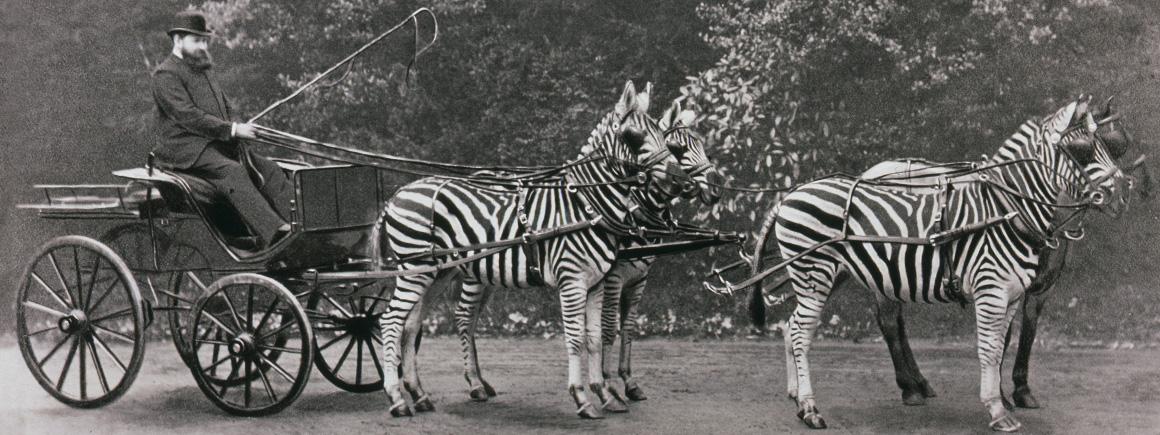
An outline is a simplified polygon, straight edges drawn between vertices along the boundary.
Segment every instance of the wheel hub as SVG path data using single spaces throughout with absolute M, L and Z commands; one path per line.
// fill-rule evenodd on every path
M 353 335 L 361 338 L 368 339 L 374 334 L 378 327 L 377 317 L 371 317 L 360 313 L 348 319 L 344 322 L 347 330 Z
M 230 340 L 228 348 L 231 355 L 234 356 L 250 356 L 255 352 L 256 348 L 253 335 L 246 333 L 242 333 Z
M 89 322 L 84 312 L 79 310 L 74 309 L 68 314 L 58 320 L 58 328 L 63 332 L 67 334 L 72 334 L 84 331 L 89 328 Z

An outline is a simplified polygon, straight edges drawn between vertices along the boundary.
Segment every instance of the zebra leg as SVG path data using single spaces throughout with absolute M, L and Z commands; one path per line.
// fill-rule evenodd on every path
M 1017 354 L 1012 376 L 1015 388 L 1012 396 L 1015 406 L 1034 409 L 1040 407 L 1038 400 L 1034 397 L 1028 384 L 1029 363 L 1035 340 L 1038 320 L 1045 301 L 1044 294 L 1036 296 L 1028 293 L 1023 308 L 1023 317 Z
M 797 369 L 793 355 L 793 342 L 789 330 L 788 321 L 784 321 L 779 324 L 784 344 L 784 348 L 787 388 L 786 386 L 787 398 L 796 404 L 798 395 Z
M 904 404 L 910 406 L 919 406 L 925 404 L 925 397 L 917 379 L 913 378 L 914 372 L 907 357 L 907 352 L 903 348 L 908 347 L 901 332 L 902 322 L 901 303 L 879 297 L 876 305 L 877 311 L 877 322 L 889 351 L 895 371 L 896 382 L 901 391 Z
M 613 271 L 607 274 L 601 285 L 603 286 L 603 298 L 601 313 L 601 372 L 604 383 L 608 386 L 607 390 L 611 395 L 610 400 L 614 402 L 610 408 L 606 406 L 605 410 L 612 412 L 627 412 L 626 400 L 618 390 L 611 385 L 613 361 L 616 355 L 614 346 L 620 327 L 622 307 L 621 302 L 621 294 L 623 287 L 625 266 L 619 261 L 613 267 Z
M 628 412 L 627 405 L 615 395 L 603 375 L 604 370 L 602 326 L 604 319 L 603 303 L 605 287 L 603 280 L 590 288 L 585 304 L 585 342 L 587 354 L 587 370 L 589 387 L 599 400 L 604 411 L 615 413 Z
M 562 283 L 559 288 L 567 354 L 568 354 L 568 391 L 577 406 L 577 414 L 584 419 L 599 419 L 603 418 L 601 411 L 590 402 L 588 395 L 587 388 L 583 382 L 581 372 L 583 367 L 582 354 L 586 348 L 586 317 L 585 312 L 588 295 L 588 287 L 573 279 Z
M 402 341 L 402 357 L 403 387 L 410 394 L 415 412 L 428 412 L 436 410 L 433 403 L 423 389 L 420 382 L 417 366 L 417 341 L 422 328 L 422 307 L 423 303 L 421 299 L 413 308 L 404 325 Z
M 647 278 L 643 278 L 626 286 L 623 290 L 621 296 L 621 331 L 620 335 L 621 345 L 618 373 L 625 385 L 625 393 L 628 399 L 634 401 L 640 401 L 647 400 L 647 397 L 642 389 L 632 376 L 631 363 L 631 353 L 632 343 L 636 333 L 638 314 L 638 309 L 646 284 Z
M 827 426 L 816 404 L 810 378 L 808 355 L 814 334 L 820 322 L 820 317 L 830 289 L 816 285 L 809 287 L 802 286 L 795 282 L 798 303 L 789 321 L 789 337 L 792 342 L 792 355 L 796 370 L 798 417 L 809 427 L 815 429 L 827 428 Z
M 400 386 L 399 378 L 400 358 L 400 350 L 404 325 L 415 306 L 420 302 L 425 291 L 435 279 L 435 274 L 418 274 L 399 277 L 386 312 L 380 318 L 380 327 L 383 349 L 383 375 L 384 389 L 391 403 L 389 410 L 392 416 L 396 417 L 413 415 L 404 398 Z
M 930 398 L 938 396 L 929 383 L 921 373 L 910 347 L 906 332 L 904 317 L 900 309 L 897 319 L 898 329 L 898 338 L 905 360 L 909 366 L 910 374 L 911 378 L 917 383 L 918 387 L 922 393 L 923 397 Z
M 455 326 L 461 342 L 464 358 L 465 369 L 464 376 L 469 385 L 469 395 L 473 401 L 487 401 L 494 393 L 490 395 L 481 377 L 474 334 L 478 311 L 483 304 L 485 296 L 490 289 L 486 286 L 477 282 L 469 282 L 465 280 L 459 295 L 455 313 Z
M 995 287 L 977 289 L 974 293 L 975 299 L 976 328 L 978 344 L 978 356 L 980 363 L 980 399 L 987 411 L 991 420 L 990 426 L 994 431 L 1011 432 L 1020 430 L 1021 424 L 1004 405 L 1001 389 L 1001 375 L 1000 370 L 1004 351 L 1006 335 L 1014 314 L 1018 307 L 1017 294 L 1013 299 L 1007 289 Z

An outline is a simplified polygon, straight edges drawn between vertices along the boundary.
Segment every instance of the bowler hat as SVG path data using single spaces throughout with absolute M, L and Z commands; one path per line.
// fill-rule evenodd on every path
M 212 36 L 213 32 L 208 28 L 206 18 L 201 12 L 195 11 L 183 11 L 176 14 L 173 21 L 173 27 L 168 30 L 167 34 L 171 36 L 176 33 L 186 33 L 204 36 Z

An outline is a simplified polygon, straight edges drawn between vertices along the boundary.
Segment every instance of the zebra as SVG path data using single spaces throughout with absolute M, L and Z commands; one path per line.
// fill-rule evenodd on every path
M 1057 214 L 1059 207 L 1080 211 L 1094 205 L 1116 212 L 1123 209 L 1120 201 L 1108 201 L 1107 186 L 1124 184 L 1125 176 L 1103 145 L 1092 138 L 1098 127 L 1084 102 L 1079 101 L 1069 104 L 1042 122 L 1026 121 L 988 162 L 976 181 L 966 179 L 944 194 L 911 193 L 879 187 L 852 177 L 832 177 L 804 184 L 787 194 L 779 205 L 774 230 L 782 258 L 795 259 L 786 268 L 798 301 L 786 327 L 787 390 L 798 406 L 798 418 L 811 428 L 827 427 L 816 403 L 810 379 L 808 351 L 823 309 L 839 273 L 848 272 L 879 298 L 897 302 L 948 302 L 964 297 L 973 298 L 981 373 L 980 398 L 991 419 L 990 428 L 1000 431 L 1016 431 L 1022 426 L 1001 401 L 999 370 L 1007 330 L 1017 304 L 1034 279 L 1041 249 L 1063 228 Z M 949 228 L 965 228 L 980 222 L 997 222 L 937 246 L 841 241 L 846 236 L 902 236 L 931 237 L 944 218 Z M 1104 178 L 1092 179 L 1083 169 L 1092 162 L 1103 166 Z
M 1071 240 L 1065 237 L 1059 240 L 1057 248 L 1044 248 L 1040 253 L 1040 261 L 1031 285 L 1026 290 L 1022 305 L 1022 316 L 1019 345 L 1012 374 L 1013 389 L 1010 402 L 1003 393 L 1005 407 L 1038 408 L 1040 403 L 1031 392 L 1028 382 L 1030 356 L 1035 339 L 1039 317 L 1047 296 L 1062 272 Z M 909 346 L 901 308 L 897 302 L 879 299 L 876 308 L 876 320 L 891 356 L 895 371 L 896 382 L 900 389 L 903 403 L 910 406 L 924 405 L 925 399 L 938 395 L 919 370 Z M 962 169 L 969 162 L 943 163 L 911 159 L 881 162 L 860 174 L 861 178 L 870 180 L 901 179 L 916 185 L 935 186 L 939 177 Z M 1101 130 L 1096 136 L 1097 140 L 1103 142 L 1113 158 L 1118 159 L 1124 155 L 1133 142 L 1132 136 L 1117 122 L 1119 115 L 1113 111 L 1109 98 L 1097 123 Z M 763 331 L 766 323 L 765 307 L 778 302 L 773 290 L 789 281 L 782 276 L 771 287 L 771 291 L 764 295 L 760 283 L 753 286 L 749 301 L 751 324 L 759 331 Z M 1127 188 L 1111 187 L 1110 193 L 1127 208 L 1131 192 L 1138 191 L 1147 199 L 1151 194 L 1151 180 L 1146 167 L 1139 181 L 1133 176 L 1126 176 Z M 776 217 L 775 207 L 764 219 L 756 240 L 753 269 L 760 270 Z M 1105 179 L 1105 166 L 1097 163 L 1086 165 L 1085 170 L 1092 179 Z M 938 189 L 931 187 L 911 187 L 905 189 L 912 192 L 923 190 L 932 194 Z M 1011 334 L 1010 327 L 1003 348 L 1009 347 Z M 1140 160 L 1133 166 L 1140 167 L 1144 160 Z
M 628 408 L 621 406 L 626 398 L 633 401 L 647 400 L 647 396 L 631 374 L 631 343 L 636 330 L 637 309 L 642 298 L 649 270 L 657 257 L 619 259 L 605 277 L 602 323 L 603 378 L 612 379 L 613 367 L 624 384 L 623 396 L 615 388 L 610 391 L 618 399 L 612 409 L 626 412 Z M 659 127 L 664 133 L 666 142 L 678 157 L 681 168 L 695 183 L 691 189 L 686 189 L 685 197 L 697 195 L 703 204 L 712 205 L 720 199 L 720 176 L 705 150 L 703 139 L 691 130 L 697 114 L 689 110 L 684 110 L 678 98 L 664 113 L 659 121 Z M 465 365 L 465 377 L 469 386 L 469 395 L 473 401 L 485 401 L 496 395 L 494 388 L 482 378 L 474 335 L 476 315 L 496 289 L 489 286 L 482 287 L 464 286 L 459 296 L 455 316 L 456 328 L 463 346 Z M 618 334 L 621 339 L 619 363 L 614 366 L 614 345 Z M 639 238 L 628 238 L 626 247 L 642 246 L 649 241 Z M 659 207 L 664 200 L 663 195 L 655 192 L 649 197 Z
M 573 227 L 574 231 L 530 243 L 528 251 L 516 246 L 458 267 L 467 287 L 483 286 L 526 287 L 536 284 L 528 268 L 537 268 L 544 284 L 559 290 L 568 358 L 568 389 L 581 418 L 602 418 L 602 413 L 589 401 L 589 387 L 604 406 L 616 401 L 602 377 L 600 347 L 601 280 L 613 264 L 621 244 L 619 236 L 632 228 L 628 225 L 640 211 L 632 189 L 622 181 L 636 172 L 671 198 L 682 193 L 675 176 L 681 174 L 676 159 L 666 147 L 655 122 L 647 116 L 648 93 L 638 94 L 629 80 L 616 107 L 594 129 L 582 151 L 582 160 L 567 166 L 564 177 L 551 187 L 540 186 L 521 189 L 519 194 L 453 179 L 427 178 L 402 187 L 386 204 L 381 232 L 403 271 L 433 267 L 439 262 L 423 254 L 435 248 L 451 248 L 507 239 L 551 228 Z M 426 272 L 399 276 L 386 313 L 380 317 L 384 365 L 384 387 L 392 403 L 389 411 L 393 417 L 412 415 L 403 397 L 397 371 L 402 357 L 403 386 L 409 391 L 419 412 L 434 408 L 419 384 L 414 354 L 423 294 L 442 273 Z M 581 382 L 582 358 L 587 351 L 588 386 Z M 583 225 L 596 220 L 597 225 Z

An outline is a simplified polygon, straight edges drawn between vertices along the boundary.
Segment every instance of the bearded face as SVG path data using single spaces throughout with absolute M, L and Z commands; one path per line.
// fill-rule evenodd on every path
M 175 46 L 182 56 L 183 61 L 190 66 L 196 71 L 203 71 L 212 67 L 213 63 L 212 57 L 208 51 L 209 37 L 200 35 L 186 34 L 178 34 L 174 36 L 174 42 Z

